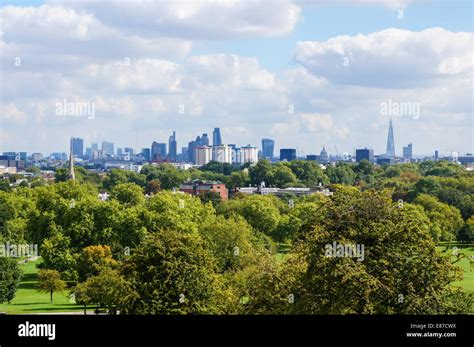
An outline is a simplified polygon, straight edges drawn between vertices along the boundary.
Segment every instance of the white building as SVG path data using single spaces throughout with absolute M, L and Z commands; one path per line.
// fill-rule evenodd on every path
M 232 148 L 226 145 L 222 145 L 218 146 L 214 146 L 212 149 L 212 160 L 222 163 L 232 163 Z
M 241 147 L 240 150 L 240 154 L 237 159 L 241 159 L 238 162 L 242 165 L 246 163 L 257 163 L 258 161 L 258 151 L 257 147 L 252 147 L 254 146 L 246 145 L 248 146 Z
M 199 146 L 195 148 L 196 154 L 196 164 L 200 166 L 201 166 L 205 165 L 211 161 L 212 157 L 212 147 L 208 146 Z

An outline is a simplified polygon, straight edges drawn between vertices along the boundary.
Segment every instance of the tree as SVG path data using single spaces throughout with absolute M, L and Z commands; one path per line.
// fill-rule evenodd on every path
M 59 271 L 47 269 L 43 269 L 38 272 L 38 285 L 39 291 L 48 292 L 50 293 L 50 302 L 53 303 L 53 292 L 62 292 L 66 287 L 66 283 L 62 280 Z
M 456 239 L 458 231 L 462 226 L 464 224 L 460 212 L 456 207 L 445 204 L 439 201 L 436 197 L 426 194 L 420 194 L 414 201 L 415 204 L 421 205 L 424 209 L 431 222 L 431 227 L 430 229 L 432 237 L 437 241 L 451 241 Z
M 0 191 L 9 192 L 13 191 L 12 190 L 11 186 L 9 181 L 0 177 Z
M 133 183 L 123 183 L 115 186 L 112 191 L 112 198 L 116 199 L 122 204 L 129 207 L 139 205 L 145 203 L 145 198 L 143 194 L 143 191 L 141 187 Z
M 326 204 L 324 216 L 296 246 L 294 253 L 299 260 L 304 260 L 305 264 L 298 267 L 294 289 L 285 289 L 295 293 L 295 305 L 291 309 L 301 314 L 410 314 L 459 313 L 466 309 L 466 305 L 455 304 L 451 298 L 464 296 L 468 303 L 467 297 L 456 287 L 449 285 L 461 277 L 461 271 L 451 264 L 449 257 L 443 255 L 438 251 L 429 231 L 431 223 L 420 207 L 406 203 L 402 205 L 393 202 L 389 192 L 378 192 L 370 190 L 362 192 L 351 188 L 337 187 L 336 192 Z M 340 251 L 340 244 L 346 251 Z
M 215 272 L 216 268 L 215 260 L 205 247 L 199 235 L 192 233 L 182 233 L 170 230 L 164 230 L 148 235 L 146 238 L 124 263 L 122 272 L 130 280 L 132 289 L 138 294 L 123 306 L 126 313 L 139 314 L 189 314 L 222 313 L 225 301 L 222 296 L 222 284 Z
M 328 177 L 325 174 L 321 168 L 317 163 L 313 161 L 303 160 L 295 160 L 290 162 L 289 166 L 298 179 L 305 185 L 309 187 L 314 187 L 320 184 L 325 185 L 329 183 Z
M 158 193 L 161 189 L 161 183 L 159 179 L 153 179 L 147 183 L 145 190 L 145 194 L 149 194 L 150 195 Z
M 15 296 L 16 291 L 21 280 L 22 272 L 18 265 L 17 261 L 14 259 L 6 257 L 0 257 L 0 304 L 5 302 L 10 303 Z
M 112 268 L 118 264 L 113 258 L 110 246 L 98 245 L 94 246 L 89 246 L 84 248 L 80 254 L 77 263 L 77 269 L 79 277 L 79 281 L 83 281 L 90 277 L 98 275 L 101 271 L 107 269 Z
M 297 179 L 296 175 L 293 172 L 287 165 L 284 164 L 274 165 L 268 179 L 268 184 L 274 186 L 278 187 L 283 188 L 294 185 L 296 183 Z
M 272 166 L 270 162 L 267 160 L 259 160 L 257 164 L 249 169 L 249 173 L 250 181 L 251 184 L 256 186 L 261 184 L 261 182 L 268 182 L 270 178 L 270 174 L 272 170 Z
M 178 188 L 181 184 L 189 178 L 189 176 L 187 172 L 179 170 L 172 165 L 167 163 L 156 165 L 144 165 L 140 173 L 146 176 L 146 180 L 150 181 L 154 179 L 159 179 L 162 189 L 170 190 L 174 188 Z
M 136 298 L 136 294 L 131 289 L 131 285 L 118 270 L 108 269 L 103 269 L 101 272 L 94 276 L 90 277 L 84 282 L 78 284 L 73 291 L 75 297 L 76 303 L 84 305 L 84 311 L 86 312 L 88 305 L 97 305 L 98 308 L 102 307 L 106 307 L 110 313 L 115 314 L 118 307 L 119 308 L 127 302 Z
M 338 184 L 353 185 L 355 181 L 356 176 L 350 164 L 345 163 L 339 163 L 335 166 L 329 165 L 326 168 L 325 173 L 329 179 L 331 184 Z
M 458 235 L 458 239 L 459 241 L 468 243 L 474 241 L 474 216 L 471 216 L 466 222 L 464 226 L 459 230 Z
M 233 189 L 248 186 L 250 182 L 250 178 L 247 170 L 241 170 L 243 171 L 232 172 L 228 178 L 227 181 L 227 186 L 229 189 Z

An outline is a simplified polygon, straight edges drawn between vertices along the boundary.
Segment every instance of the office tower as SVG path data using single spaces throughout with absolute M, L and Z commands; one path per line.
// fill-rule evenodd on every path
M 98 151 L 98 144 L 96 143 L 92 143 L 91 146 L 92 152 L 96 151 L 97 149 Z
M 117 149 L 116 153 L 118 157 L 122 156 L 124 152 L 123 152 L 122 148 L 117 148 Z
M 308 155 L 306 156 L 306 160 L 311 161 L 316 161 L 318 160 L 318 156 L 313 154 Z
M 395 149 L 394 138 L 392 121 L 391 119 L 389 123 L 389 128 L 387 142 L 386 157 L 390 158 L 394 158 L 395 156 Z
M 71 138 L 70 145 L 69 164 L 69 175 L 68 175 L 70 180 L 75 180 L 74 161 L 74 156 L 73 152 L 74 146 L 74 138 Z
M 439 153 L 438 150 L 435 150 L 434 159 L 436 161 L 438 161 L 439 157 Z
M 374 154 L 373 149 L 363 148 L 365 149 L 356 149 L 356 162 L 359 162 L 363 160 L 368 160 L 366 161 L 373 162 L 374 160 Z
M 164 160 L 166 157 L 166 143 L 157 143 L 155 140 L 152 144 L 151 151 L 151 160 L 156 161 Z
M 258 148 L 250 145 L 248 145 L 240 148 L 238 162 L 242 165 L 248 163 L 253 163 L 251 164 L 258 162 Z
M 280 161 L 288 161 L 288 162 L 296 159 L 296 149 L 280 149 Z
M 195 148 L 196 164 L 201 166 L 205 165 L 211 161 L 212 155 L 212 147 L 208 146 L 199 146 Z
M 129 147 L 125 147 L 123 151 L 124 153 L 128 153 L 129 155 L 133 155 L 134 151 L 133 152 L 133 148 Z
M 77 157 L 78 158 L 82 158 L 83 154 L 83 139 L 79 138 L 72 137 L 70 141 L 71 152 L 73 156 Z
M 112 157 L 115 153 L 114 148 L 114 144 L 110 142 L 104 141 L 103 140 L 101 150 L 102 148 L 103 155 L 112 155 Z
M 412 158 L 412 143 L 411 143 L 406 146 L 403 146 L 403 159 L 406 159 L 411 160 Z
M 263 138 L 262 141 L 262 147 L 263 157 L 267 159 L 269 159 L 273 158 L 274 148 L 274 140 L 266 138 Z
M 149 161 L 150 159 L 151 161 L 151 153 L 150 148 L 142 148 L 141 152 L 141 156 L 145 159 Z
M 213 135 L 213 146 L 218 146 L 222 145 L 222 141 L 221 137 L 220 128 L 214 128 Z
M 177 158 L 177 144 L 175 132 L 174 130 L 173 133 L 169 138 L 169 157 L 170 161 L 175 162 L 176 162 Z
M 205 146 L 209 146 L 209 140 L 208 135 L 207 133 L 203 133 L 202 137 L 201 138 L 200 145 Z
M 92 148 L 88 147 L 87 149 L 86 147 L 85 153 L 85 157 L 88 159 L 92 158 L 92 153 L 93 155 Z
M 212 149 L 212 160 L 222 163 L 232 163 L 232 148 L 226 145 L 222 145 L 218 146 L 213 146 Z

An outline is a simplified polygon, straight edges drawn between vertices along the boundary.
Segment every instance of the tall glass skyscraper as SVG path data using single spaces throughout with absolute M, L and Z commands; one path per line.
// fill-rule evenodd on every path
M 395 151 L 394 138 L 392 121 L 391 119 L 389 123 L 389 128 L 387 142 L 386 157 L 390 158 L 394 158 L 395 156 Z
M 221 146 L 222 144 L 222 140 L 220 130 L 220 128 L 214 128 L 213 135 L 213 146 Z
M 274 144 L 275 144 L 274 140 L 266 138 L 263 138 L 262 141 L 262 153 L 264 158 L 272 158 L 274 154 Z
M 170 161 L 175 162 L 177 159 L 177 144 L 175 131 L 173 131 L 173 133 L 169 138 L 169 157 Z

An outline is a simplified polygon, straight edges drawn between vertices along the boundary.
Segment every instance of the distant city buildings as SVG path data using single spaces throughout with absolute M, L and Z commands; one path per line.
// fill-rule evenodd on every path
M 286 148 L 282 148 L 284 149 L 280 149 L 280 161 L 289 161 L 296 160 L 296 149 Z
M 275 141 L 271 139 L 265 138 L 263 138 L 262 141 L 262 154 L 263 158 L 268 159 L 269 159 L 273 158 L 274 154 L 274 149 Z
M 223 144 L 222 141 L 220 130 L 220 128 L 214 128 L 213 135 L 213 146 L 221 146 Z
M 206 165 L 208 163 L 212 160 L 212 147 L 210 146 L 199 146 L 195 148 L 195 150 L 196 164 L 200 166 Z
M 104 141 L 103 140 L 101 148 L 102 152 L 103 155 L 107 155 L 112 156 L 115 154 L 114 148 L 114 144 L 110 142 Z
M 77 158 L 82 158 L 84 153 L 83 150 L 84 146 L 83 139 L 74 137 L 73 136 L 70 140 L 70 146 L 72 151 L 72 155 Z
M 387 140 L 387 147 L 385 156 L 389 158 L 395 158 L 395 150 L 394 137 L 392 120 L 390 120 L 389 124 L 389 128 Z
M 172 162 L 176 162 L 177 160 L 177 147 L 176 134 L 174 130 L 173 133 L 169 138 L 169 154 L 168 156 L 170 161 Z
M 411 160 L 413 156 L 413 152 L 412 143 L 411 143 L 406 146 L 403 146 L 403 159 L 410 160 Z
M 167 155 L 166 147 L 166 143 L 159 143 L 155 141 L 152 143 L 151 150 L 151 160 L 154 161 L 162 161 L 166 159 L 166 153 Z
M 374 162 L 374 154 L 373 149 L 364 148 L 362 149 L 356 149 L 356 161 L 357 163 L 363 160 L 366 160 L 370 162 Z

